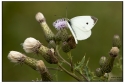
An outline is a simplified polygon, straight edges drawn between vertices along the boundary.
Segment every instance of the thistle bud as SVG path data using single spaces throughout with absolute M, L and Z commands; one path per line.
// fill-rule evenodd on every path
M 16 63 L 23 63 L 24 59 L 25 61 L 26 56 L 23 54 L 19 52 L 15 51 L 10 51 L 9 55 L 8 53 L 8 58 L 11 62 Z
M 61 38 L 62 42 L 69 40 L 68 39 L 68 33 L 66 29 L 62 29 L 61 31 L 62 33 Z
M 39 41 L 31 37 L 30 37 L 26 39 L 23 44 L 23 48 L 25 51 L 25 52 L 29 53 L 33 53 L 33 52 L 37 53 L 37 50 L 40 48 L 41 44 Z
M 66 53 L 70 51 L 71 49 L 68 43 L 67 42 L 63 42 L 62 47 L 63 52 L 67 52 Z
M 109 55 L 110 53 L 110 55 L 106 61 L 105 62 L 103 66 L 102 67 L 102 71 L 105 71 L 103 72 L 108 73 L 112 71 L 114 63 L 115 58 L 118 54 L 119 50 L 117 47 L 112 47 L 112 50 L 111 48 Z
M 100 59 L 99 63 L 101 68 L 102 68 L 106 61 L 106 57 L 104 56 L 103 55 Z
M 44 33 L 45 38 L 48 43 L 49 41 L 54 39 L 54 34 L 49 27 L 46 22 L 44 15 L 42 13 L 38 12 L 36 15 L 36 19 L 40 24 Z
M 46 61 L 51 64 L 57 64 L 58 63 L 58 59 L 56 58 L 54 49 L 50 49 L 42 45 L 38 50 L 39 54 L 41 54 Z
M 121 41 L 119 35 L 114 35 L 113 40 L 113 47 L 117 47 L 120 48 L 121 46 Z
M 110 56 L 109 57 L 103 66 L 102 69 L 103 72 L 107 73 L 111 72 L 113 68 L 114 60 L 115 58 Z
M 8 55 L 8 59 L 12 62 L 17 63 L 21 63 L 22 64 L 23 63 L 27 65 L 35 70 L 36 70 L 36 64 L 37 60 L 33 58 L 28 57 L 25 55 L 19 52 L 15 51 L 10 51 L 10 53 Z
M 62 39 L 62 42 L 67 41 L 68 37 L 68 34 L 66 30 L 67 26 L 67 20 L 64 18 L 60 19 L 59 19 L 54 22 L 53 25 L 58 31 L 55 37 L 56 41 L 61 41 Z
M 39 71 L 41 75 L 42 81 L 52 81 L 52 78 L 50 74 L 43 61 L 42 60 L 38 60 L 40 61 L 37 61 L 36 65 L 37 67 L 38 72 Z
M 38 12 L 35 17 L 38 22 L 41 23 L 46 21 L 44 15 L 40 12 Z
M 95 72 L 95 75 L 98 77 L 100 77 L 104 75 L 104 72 L 100 69 L 102 68 L 97 68 Z
M 118 47 L 112 47 L 112 48 L 109 53 L 111 57 L 115 57 L 118 56 L 119 52 L 119 51 Z
M 68 33 L 66 29 L 61 29 L 59 30 L 58 30 L 57 34 L 55 36 L 55 40 L 58 41 L 63 41 L 61 42 L 67 41 L 69 36 L 68 37 Z

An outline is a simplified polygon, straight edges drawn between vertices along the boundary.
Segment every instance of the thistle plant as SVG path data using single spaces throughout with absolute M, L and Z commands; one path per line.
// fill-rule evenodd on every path
M 44 37 L 48 44 L 47 46 L 46 46 L 38 40 L 32 37 L 29 37 L 25 39 L 23 45 L 22 43 L 23 48 L 26 53 L 32 53 L 36 55 L 39 55 L 44 58 L 46 62 L 50 64 L 55 64 L 58 68 L 59 69 L 53 68 L 51 68 L 47 67 L 43 60 L 38 60 L 34 58 L 29 57 L 22 53 L 15 51 L 10 51 L 9 55 L 8 53 L 8 58 L 11 62 L 20 64 L 21 65 L 25 64 L 36 71 L 40 72 L 41 80 L 36 80 L 39 81 L 55 81 L 57 80 L 53 80 L 53 78 L 49 70 L 54 69 L 55 71 L 59 71 L 64 72 L 72 77 L 78 81 L 110 81 L 110 74 L 115 67 L 119 67 L 122 71 L 122 63 L 119 63 L 122 62 L 122 56 L 120 56 L 119 55 L 119 53 L 121 45 L 120 37 L 118 35 L 114 35 L 113 40 L 112 47 L 109 52 L 109 56 L 101 56 L 100 60 L 99 61 L 99 67 L 93 71 L 91 70 L 90 69 L 88 65 L 89 63 L 89 59 L 86 60 L 86 56 L 88 55 L 84 55 L 82 59 L 78 63 L 74 63 L 73 60 L 73 58 L 71 54 L 72 49 L 74 49 L 76 48 L 76 44 L 74 38 L 71 34 L 68 33 L 68 27 L 66 21 L 68 20 L 64 18 L 63 19 L 59 19 L 54 22 L 53 21 L 53 26 L 56 28 L 57 32 L 58 33 L 54 34 L 47 24 L 46 20 L 43 14 L 39 12 L 38 12 L 35 17 L 37 22 L 40 24 L 43 32 Z M 60 49 L 67 54 L 70 60 L 68 61 L 64 58 L 62 56 L 59 51 Z M 70 68 L 70 70 L 69 70 L 63 66 L 63 64 L 67 64 Z M 115 59 L 118 59 L 119 62 L 116 62 L 115 63 Z M 120 57 L 118 58 L 117 58 L 118 56 Z M 123 79 L 119 80 L 122 81 L 122 80 Z

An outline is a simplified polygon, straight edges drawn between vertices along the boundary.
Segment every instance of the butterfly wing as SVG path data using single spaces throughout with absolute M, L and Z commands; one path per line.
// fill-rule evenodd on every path
M 71 26 L 71 27 L 75 28 L 76 27 L 83 31 L 87 31 L 91 30 L 96 23 L 98 19 L 92 16 L 79 16 L 75 17 L 71 19 L 70 18 Z
M 91 35 L 91 30 L 96 23 L 98 19 L 92 16 L 78 16 L 76 17 L 75 17 L 71 19 L 70 18 L 70 23 L 73 30 L 76 36 L 77 40 L 84 40 L 90 37 Z
M 90 37 L 91 35 L 91 30 L 96 23 L 98 19 L 92 16 L 78 16 L 76 17 L 75 17 L 71 19 L 70 20 L 70 25 L 67 21 L 67 24 L 71 32 L 74 37 L 76 44 L 78 43 L 77 40 L 84 40 Z
M 78 43 L 75 32 L 74 31 L 71 27 L 69 23 L 67 21 L 67 25 L 71 32 L 75 40 L 76 44 Z

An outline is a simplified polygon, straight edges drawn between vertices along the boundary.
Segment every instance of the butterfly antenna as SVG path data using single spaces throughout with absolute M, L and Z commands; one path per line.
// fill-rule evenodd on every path
M 67 10 L 68 8 L 66 6 L 66 19 L 67 17 Z

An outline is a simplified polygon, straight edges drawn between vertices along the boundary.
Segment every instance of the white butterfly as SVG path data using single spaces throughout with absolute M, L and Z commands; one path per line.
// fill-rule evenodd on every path
M 91 30 L 96 23 L 98 19 L 96 17 L 90 16 L 78 16 L 76 17 L 75 17 L 71 19 L 68 21 L 66 21 L 69 28 L 75 40 L 76 44 L 78 44 L 78 41 L 76 40 L 84 40 L 90 37 L 91 33 Z

